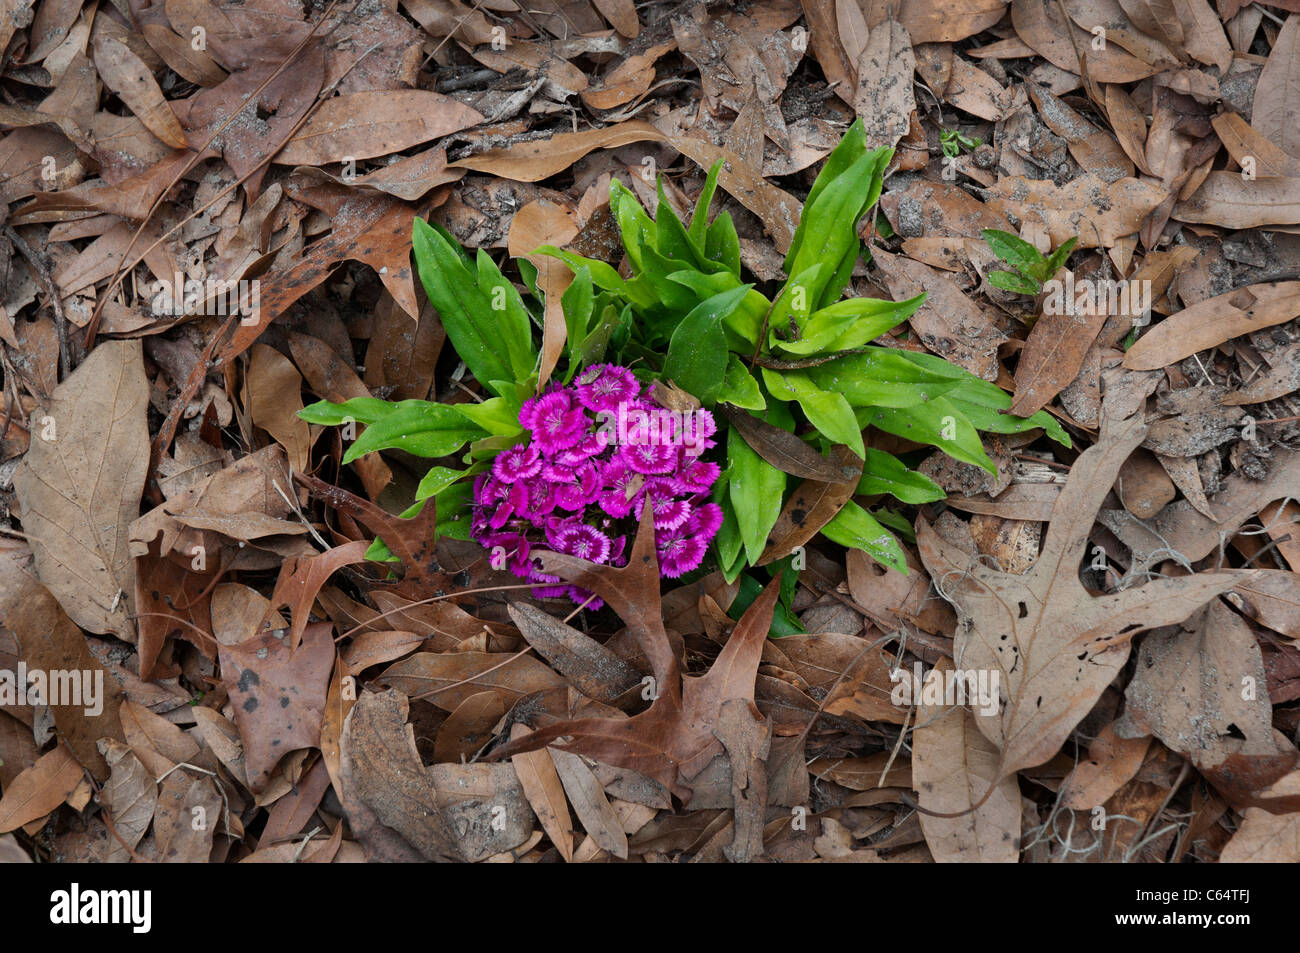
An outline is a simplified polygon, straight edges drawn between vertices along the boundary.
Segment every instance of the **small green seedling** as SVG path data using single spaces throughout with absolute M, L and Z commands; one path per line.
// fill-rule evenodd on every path
M 1020 294 L 1035 295 L 1042 291 L 1043 285 L 1053 277 L 1065 262 L 1077 243 L 1077 237 L 1070 238 L 1049 256 L 1045 256 L 1034 246 L 1013 234 L 995 229 L 983 229 L 982 235 L 993 252 L 1002 260 L 1013 267 L 1017 273 L 1002 271 L 990 271 L 987 276 L 990 284 L 1000 289 Z
M 954 129 L 945 129 L 940 131 L 940 145 L 944 155 L 950 158 L 954 158 L 958 156 L 963 148 L 968 151 L 972 150 L 982 145 L 982 140 L 968 136 Z

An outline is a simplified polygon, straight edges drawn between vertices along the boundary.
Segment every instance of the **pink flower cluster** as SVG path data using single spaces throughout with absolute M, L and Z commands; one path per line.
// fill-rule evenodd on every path
M 531 558 L 534 548 L 544 548 L 604 564 L 624 566 L 626 549 L 647 504 L 651 507 L 661 575 L 674 579 L 699 566 L 723 519 L 720 506 L 706 501 L 708 492 L 721 473 L 718 464 L 702 460 L 699 454 L 715 445 L 716 423 L 706 410 L 693 411 L 686 428 L 679 419 L 651 403 L 630 370 L 614 364 L 589 366 L 571 386 L 556 386 L 523 404 L 519 418 L 532 440 L 499 453 L 490 471 L 476 478 L 472 536 L 484 546 L 505 556 L 505 566 L 522 579 L 539 584 L 534 593 L 540 598 L 568 597 L 595 610 L 603 603 L 589 592 L 538 570 Z

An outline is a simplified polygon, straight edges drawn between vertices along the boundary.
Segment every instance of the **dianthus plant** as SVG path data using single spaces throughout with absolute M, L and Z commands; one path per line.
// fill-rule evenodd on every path
M 533 593 L 541 598 L 566 595 L 591 609 L 601 605 L 595 595 L 539 571 L 530 559 L 533 548 L 540 546 L 602 564 L 622 565 L 630 534 L 650 506 L 661 575 L 674 579 L 699 566 L 724 518 L 720 507 L 706 499 L 721 470 L 718 464 L 701 456 L 715 445 L 716 425 L 711 414 L 702 408 L 678 414 L 656 405 L 629 369 L 608 363 L 588 367 L 572 386 L 556 385 L 523 403 L 519 418 L 530 439 L 497 454 L 490 469 L 476 477 L 471 535 L 491 551 L 496 565 L 506 565 L 517 576 L 539 584 Z

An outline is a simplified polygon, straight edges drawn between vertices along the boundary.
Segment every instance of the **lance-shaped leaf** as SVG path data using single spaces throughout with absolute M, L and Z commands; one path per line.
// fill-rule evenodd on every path
M 1079 580 L 1079 568 L 1098 509 L 1127 457 L 1144 439 L 1148 429 L 1139 415 L 1118 421 L 1104 420 L 1099 442 L 1078 458 L 1056 503 L 1039 559 L 1023 576 L 992 570 L 939 536 L 924 519 L 917 524 L 918 547 L 926 568 L 951 598 L 960 618 L 953 649 L 965 670 L 987 670 L 999 678 L 1001 699 L 998 714 L 975 713 L 978 728 L 1001 751 L 997 780 L 1052 758 L 1127 660 L 1132 636 L 1141 631 L 1182 621 L 1215 596 L 1254 577 L 1250 571 L 1201 572 L 1189 577 L 1156 580 L 1136 588 L 1093 598 Z

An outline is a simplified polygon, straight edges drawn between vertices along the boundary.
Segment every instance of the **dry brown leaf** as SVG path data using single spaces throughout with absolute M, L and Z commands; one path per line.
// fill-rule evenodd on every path
M 927 299 L 908 321 L 928 350 L 986 380 L 996 380 L 999 369 L 997 348 L 1006 338 L 985 306 L 963 293 L 949 276 L 918 261 L 873 249 L 873 259 L 881 270 L 891 293 L 899 301 L 924 292 Z
M 104 82 L 141 121 L 146 127 L 164 143 L 175 149 L 189 149 L 189 141 L 179 122 L 146 64 L 123 43 L 108 35 L 102 34 L 95 39 L 94 50 L 95 66 Z
M 495 727 L 505 713 L 505 707 L 499 695 L 491 690 L 470 696 L 453 710 L 438 730 L 434 748 L 434 756 L 437 761 L 454 763 L 471 760 L 492 740 Z
M 1275 736 L 1262 656 L 1250 627 L 1220 600 L 1215 600 L 1181 625 L 1150 633 L 1141 640 L 1138 666 L 1125 691 L 1125 715 L 1114 725 L 1117 736 L 1130 738 L 1151 734 L 1188 759 L 1231 803 L 1242 806 L 1268 803 L 1258 792 L 1291 771 L 1300 755 L 1290 743 L 1279 744 Z M 1287 809 L 1294 811 L 1298 796 Z
M 725 749 L 714 732 L 722 705 L 731 698 L 747 700 L 752 719 L 762 721 L 753 701 L 755 678 L 779 591 L 779 573 L 743 615 L 707 675 L 683 680 L 679 662 L 663 627 L 657 560 L 654 555 L 652 515 L 647 507 L 627 566 L 619 569 L 552 552 L 539 553 L 542 570 L 597 593 L 625 620 L 654 672 L 654 700 L 649 709 L 628 719 L 584 718 L 551 724 L 494 752 L 494 757 L 510 756 L 522 750 L 534 750 L 569 736 L 569 741 L 556 746 L 644 774 L 660 782 L 685 801 L 691 799 L 691 782 Z
M 539 654 L 586 696 L 601 702 L 612 703 L 641 680 L 641 674 L 607 647 L 535 606 L 524 603 L 512 603 L 508 608 L 510 616 L 524 637 Z
M 578 234 L 579 228 L 570 210 L 546 199 L 538 199 L 521 208 L 511 220 L 507 248 L 514 257 L 525 257 L 537 267 L 537 286 L 544 293 L 546 303 L 537 387 L 545 387 L 563 351 L 566 337 L 566 324 L 561 301 L 562 295 L 573 279 L 573 271 L 553 256 L 531 253 L 540 246 L 548 243 L 563 248 Z
M 1250 285 L 1207 299 L 1166 318 L 1145 334 L 1126 352 L 1123 363 L 1125 367 L 1136 370 L 1158 370 L 1199 352 L 1239 336 L 1284 323 L 1300 314 L 1300 280 Z
M 1081 72 L 1077 50 L 1087 50 L 1087 72 L 1093 81 L 1101 83 L 1128 83 L 1153 75 L 1158 69 L 1124 51 L 1117 43 L 1107 43 L 1098 51 L 1091 44 L 1094 37 L 1071 21 L 1068 26 L 1063 19 L 1060 5 L 1039 0 L 1011 0 L 1012 21 L 1017 33 L 1024 42 L 1058 68 L 1077 74 Z
M 311 624 L 306 627 L 302 643 L 291 653 L 282 632 L 254 636 L 235 646 L 220 646 L 221 676 L 234 706 L 235 721 L 242 737 L 250 788 L 254 793 L 264 790 L 281 758 L 298 749 L 318 746 L 335 653 L 330 624 Z
M 1063 784 L 1060 794 L 1060 802 L 1064 807 L 1080 811 L 1090 811 L 1096 806 L 1105 804 L 1121 787 L 1130 781 L 1143 765 L 1151 741 L 1151 737 L 1125 738 L 1117 736 L 1113 722 L 1102 729 L 1089 747 L 1089 760 L 1079 762 Z
M 909 130 L 910 117 L 916 106 L 912 93 L 911 78 L 917 66 L 907 29 L 895 20 L 890 19 L 871 30 L 867 44 L 856 64 L 857 83 L 853 100 L 853 109 L 863 119 L 867 148 L 894 147 Z
M 301 128 L 274 157 L 275 163 L 290 165 L 312 165 L 385 156 L 481 123 L 484 117 L 474 109 L 452 98 L 428 90 L 372 90 L 326 99 Z
M 1231 156 L 1245 170 L 1249 162 L 1249 171 L 1254 175 L 1262 177 L 1278 176 L 1287 177 L 1300 177 L 1300 160 L 1284 152 L 1238 114 L 1233 112 L 1226 112 L 1211 118 L 1211 124 Z
M 1255 88 L 1251 113 L 1253 126 L 1283 152 L 1295 158 L 1300 158 L 1300 17 L 1289 17 L 1278 33 Z
M 1038 562 L 1024 575 L 1008 575 L 991 569 L 943 538 L 924 519 L 918 523 L 918 547 L 929 572 L 943 583 L 960 616 L 953 650 L 967 668 L 997 672 L 1003 701 L 1000 714 L 976 714 L 978 727 L 1001 751 L 998 779 L 1050 759 L 1126 662 L 1132 633 L 1182 620 L 1214 596 L 1251 577 L 1249 572 L 1202 572 L 1190 577 L 1159 579 L 1137 588 L 1093 598 L 1077 576 L 1098 509 L 1126 458 L 1147 435 L 1140 413 L 1124 421 L 1103 420 L 1100 441 L 1076 460 L 1055 507 Z
M 341 779 L 350 796 L 357 798 L 386 826 L 399 834 L 427 860 L 438 861 L 459 859 L 455 839 L 438 805 L 436 789 L 419 758 L 412 726 L 407 723 L 408 703 L 405 697 L 394 691 L 361 694 L 347 717 L 341 741 Z
M 421 652 L 388 667 L 379 677 L 379 683 L 392 686 L 414 698 L 422 698 L 450 712 L 472 695 L 489 689 L 499 694 L 506 703 L 512 704 L 523 696 L 564 686 L 564 680 L 548 666 L 530 657 L 474 651 L 443 653 Z
M 34 765 L 20 773 L 11 784 L 7 785 L 0 801 L 0 833 L 7 833 L 48 815 L 67 799 L 83 780 L 83 769 L 66 745 L 61 745 L 42 756 Z
M 48 589 L 6 554 L 0 553 L 0 623 L 17 637 L 22 647 L 22 658 L 31 670 L 79 672 L 92 678 L 97 696 L 95 706 L 59 705 L 50 707 L 62 741 L 99 782 L 108 777 L 108 767 L 98 749 L 97 742 L 102 737 L 122 738 L 123 734 L 119 716 L 123 693 L 117 681 L 91 652 L 83 632 L 69 617 Z
M 781 511 L 769 535 L 764 551 L 755 565 L 765 565 L 785 557 L 818 534 L 824 526 L 834 518 L 854 494 L 861 477 L 862 460 L 846 446 L 836 445 L 832 450 L 832 462 L 845 471 L 845 478 L 830 483 L 811 480 L 806 480 L 797 487 Z
M 248 407 L 253 423 L 265 430 L 284 447 L 292 470 L 302 472 L 308 469 L 311 442 L 307 423 L 297 415 L 303 406 L 301 398 L 302 378 L 290 360 L 270 346 L 259 343 L 252 348 L 247 375 Z
M 912 741 L 912 782 L 923 808 L 936 813 L 961 813 L 959 817 L 943 818 L 922 814 L 919 821 L 927 843 L 938 862 L 1014 863 L 1018 860 L 1021 817 L 1019 784 L 1015 776 L 999 778 L 999 750 L 977 729 L 975 716 L 967 705 L 938 704 L 921 704 Z M 940 688 L 953 664 L 945 658 L 926 675 L 926 681 L 937 680 Z M 923 699 L 933 695 L 942 699 L 942 693 L 916 685 L 913 696 Z M 981 801 L 992 786 L 994 794 Z
M 1166 198 L 1166 190 L 1153 183 L 1126 178 L 1107 183 L 1098 176 L 1088 174 L 1077 178 L 1060 187 L 1049 180 L 1028 180 L 1019 176 L 1003 177 L 997 182 L 989 199 L 989 208 L 1024 220 L 1036 213 L 1046 224 L 1053 248 L 1077 235 L 1079 248 L 1112 247 L 1116 241 L 1137 231 L 1143 219 Z
M 1272 177 L 1249 180 L 1238 172 L 1210 172 L 1198 189 L 1174 207 L 1170 217 L 1182 222 L 1213 224 L 1232 229 L 1242 229 L 1270 225 L 1300 225 L 1300 177 Z
M 1188 54 L 1201 63 L 1217 67 L 1222 75 L 1226 75 L 1232 64 L 1233 52 L 1224 31 L 1223 23 L 1227 20 L 1226 13 L 1222 22 L 1207 0 L 1172 0 L 1183 29 L 1183 44 Z
M 1107 307 L 1076 306 L 1076 302 L 1062 300 L 1057 308 L 1045 308 L 1028 335 L 1016 368 L 1014 399 L 1007 413 L 1028 418 L 1045 406 L 1077 377 L 1091 347 L 1109 316 Z M 1073 288 L 1073 280 L 1068 276 L 1067 292 Z
M 143 837 L 153 819 L 158 800 L 158 790 L 154 779 L 128 747 L 111 739 L 106 739 L 99 744 L 112 772 L 109 779 L 104 785 L 102 795 L 104 805 L 111 814 L 114 828 L 125 844 L 114 838 L 108 846 L 105 862 L 125 862 Z
M 137 514 L 150 453 L 146 415 L 148 390 L 140 341 L 106 341 L 97 346 L 75 372 L 56 389 L 46 410 L 35 417 L 41 425 L 13 480 L 22 509 L 24 530 L 35 555 L 37 574 L 76 622 L 92 632 L 114 634 L 127 641 L 135 641 L 135 628 L 129 617 L 129 603 L 134 584 L 128 531 Z
M 544 830 L 567 862 L 573 859 L 573 828 L 564 789 L 550 752 L 544 749 L 518 753 L 511 756 L 511 762 L 526 795 Z M 529 732 L 525 726 L 517 725 L 512 728 L 512 740 L 526 738 Z
M 626 859 L 628 855 L 628 844 L 620 819 L 592 771 L 577 754 L 553 748 L 549 753 L 569 801 L 582 826 L 601 849 L 616 857 Z
M 1300 863 L 1300 813 L 1295 812 L 1276 814 L 1262 808 L 1252 807 L 1244 812 L 1242 824 L 1219 854 L 1220 863 Z M 1285 775 L 1263 793 L 1269 797 L 1300 799 L 1300 771 Z

